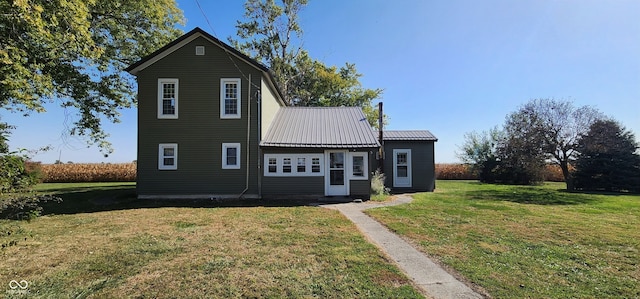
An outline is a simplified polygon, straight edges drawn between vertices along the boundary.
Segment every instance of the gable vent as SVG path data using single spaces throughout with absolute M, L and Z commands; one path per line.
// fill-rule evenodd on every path
M 203 46 L 196 46 L 196 55 L 205 55 L 205 47 Z

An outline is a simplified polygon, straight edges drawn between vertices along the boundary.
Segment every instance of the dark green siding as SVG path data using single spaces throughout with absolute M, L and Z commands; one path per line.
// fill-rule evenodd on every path
M 434 141 L 385 141 L 384 145 L 385 159 L 384 163 L 385 177 L 386 175 L 385 186 L 391 188 L 393 192 L 415 191 L 433 191 L 435 188 L 435 166 L 434 145 Z M 393 188 L 393 149 L 411 149 L 412 188 Z
M 266 197 L 271 197 L 277 195 L 313 195 L 324 196 L 324 176 L 293 177 L 280 177 L 268 176 L 263 178 L 262 187 L 262 195 Z
M 138 73 L 138 174 L 137 189 L 139 195 L 155 195 L 240 194 L 245 188 L 247 167 L 249 167 L 249 188 L 246 194 L 258 194 L 258 135 L 257 108 L 255 95 L 261 84 L 261 72 L 210 43 L 205 38 L 198 38 L 156 62 Z M 238 119 L 220 119 L 220 78 L 241 78 L 241 109 L 242 117 Z M 157 91 L 159 78 L 179 78 L 178 107 L 178 119 L 157 119 Z M 158 146 L 162 143 L 178 143 L 178 170 L 158 170 Z M 236 170 L 222 169 L 222 143 L 241 143 L 241 169 Z M 249 109 L 248 102 L 251 102 L 250 144 L 247 145 L 247 122 Z M 207 53 L 203 56 L 195 56 L 195 45 L 204 45 Z M 249 75 L 253 82 L 251 89 L 252 101 L 248 100 Z M 247 166 L 246 158 L 248 148 L 250 152 L 250 161 Z M 229 58 L 234 57 L 235 64 Z
M 350 195 L 353 197 L 357 197 L 363 199 L 368 199 L 370 198 L 371 188 L 370 178 L 371 179 L 370 175 L 368 180 L 351 180 L 350 183 Z

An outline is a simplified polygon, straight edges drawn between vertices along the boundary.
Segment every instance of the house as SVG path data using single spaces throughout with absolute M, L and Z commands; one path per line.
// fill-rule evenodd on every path
M 356 107 L 287 107 L 268 68 L 217 39 L 198 27 L 125 69 L 138 78 L 138 112 L 137 193 L 139 198 L 265 198 L 285 196 L 345 196 L 369 198 L 372 171 L 377 168 L 376 158 L 381 144 L 361 109 Z M 428 131 L 394 132 L 383 140 L 386 160 L 385 168 L 392 169 L 393 181 L 388 181 L 401 190 L 433 191 L 433 143 L 437 140 Z

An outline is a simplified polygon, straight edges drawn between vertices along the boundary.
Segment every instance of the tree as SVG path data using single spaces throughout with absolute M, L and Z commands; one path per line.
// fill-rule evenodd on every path
M 504 137 L 497 148 L 499 162 L 499 166 L 497 170 L 499 180 L 506 183 L 519 184 L 535 184 L 544 181 L 543 173 L 545 162 L 545 153 L 543 147 L 543 135 L 539 134 L 542 130 L 543 125 L 543 121 L 536 113 L 525 106 L 523 109 L 508 115 L 504 125 Z
M 70 129 L 70 134 L 88 137 L 89 143 L 97 143 L 105 154 L 112 152 L 107 133 L 102 130 L 100 123 L 104 120 L 119 122 L 119 109 L 131 107 L 135 102 L 133 78 L 122 72 L 125 67 L 177 37 L 181 33 L 174 25 L 183 22 L 183 17 L 174 0 L 135 0 L 130 1 L 96 0 L 89 1 L 79 0 L 57 1 L 33 0 L 29 1 L 0 1 L 0 82 L 0 103 L 4 109 L 29 115 L 33 112 L 45 112 L 44 103 L 56 101 L 63 107 L 77 110 L 78 118 Z
M 536 134 L 539 134 L 542 138 L 541 143 L 547 159 L 561 167 L 566 184 L 568 190 L 573 190 L 574 186 L 569 166 L 576 157 L 578 153 L 576 149 L 579 138 L 588 131 L 591 124 L 598 120 L 603 118 L 602 114 L 597 110 L 588 106 L 574 107 L 573 103 L 569 101 L 550 99 L 534 99 L 527 103 L 520 109 L 520 113 L 536 118 L 539 122 L 541 126 L 529 128 L 539 130 Z
M 354 64 L 346 63 L 344 67 L 327 66 L 321 62 L 310 58 L 308 53 L 300 46 L 302 37 L 302 30 L 298 23 L 298 14 L 307 3 L 307 0 L 282 0 L 280 5 L 274 0 L 248 0 L 245 4 L 245 13 L 246 21 L 237 21 L 237 35 L 241 40 L 229 39 L 234 47 L 244 52 L 251 57 L 269 66 L 274 75 L 276 82 L 283 92 L 285 102 L 290 105 L 301 106 L 357 106 L 362 107 L 369 121 L 373 126 L 377 127 L 378 111 L 371 106 L 372 100 L 379 98 L 382 93 L 382 89 L 367 89 L 362 87 L 359 81 L 362 74 L 358 73 Z
M 294 41 L 299 41 L 303 33 L 298 23 L 298 13 L 307 4 L 307 0 L 283 0 L 280 6 L 273 0 L 247 0 L 244 5 L 246 22 L 237 21 L 237 36 L 244 41 L 235 40 L 228 38 L 234 47 L 244 52 L 251 57 L 269 66 L 279 86 L 284 94 L 285 101 L 290 104 L 295 93 L 292 81 L 300 75 L 295 67 L 296 61 L 300 55 L 306 55 L 299 45 L 294 45 Z
M 9 153 L 9 148 L 8 143 L 10 131 L 13 127 L 4 122 L 0 122 L 0 155 Z
M 495 170 L 499 163 L 498 152 L 498 146 L 503 138 L 503 134 L 501 130 L 496 127 L 487 131 L 483 131 L 479 133 L 474 131 L 465 133 L 463 145 L 459 146 L 460 151 L 456 154 L 464 163 L 470 165 L 473 172 L 477 174 L 480 181 L 487 183 L 492 183 L 496 181 L 496 174 Z
M 576 168 L 574 176 L 576 188 L 584 190 L 596 190 L 640 192 L 640 155 L 638 151 L 639 146 L 633 133 L 627 130 L 614 120 L 600 120 L 595 122 L 590 126 L 589 131 L 578 140 L 576 149 L 579 153 L 575 162 Z

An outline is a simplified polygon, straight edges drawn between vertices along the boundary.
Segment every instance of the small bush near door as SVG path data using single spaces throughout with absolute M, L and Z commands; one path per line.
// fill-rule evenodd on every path
M 384 201 L 389 194 L 390 189 L 384 186 L 385 179 L 385 175 L 378 169 L 372 174 L 371 185 L 371 191 L 372 195 L 371 199 L 375 201 Z

